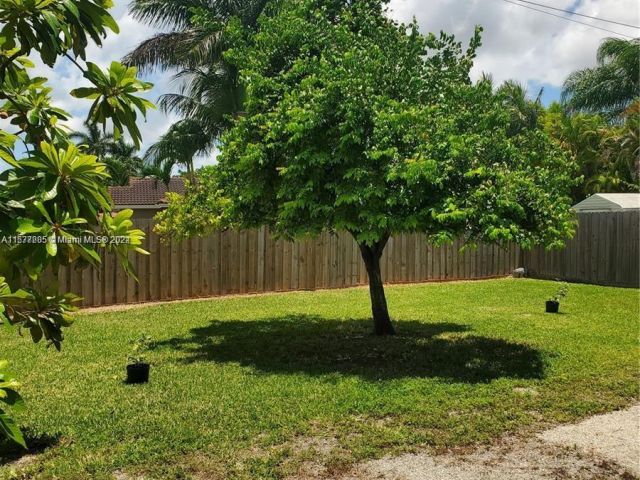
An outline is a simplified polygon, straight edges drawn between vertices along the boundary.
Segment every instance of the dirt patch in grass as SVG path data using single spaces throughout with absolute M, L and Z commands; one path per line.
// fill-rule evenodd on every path
M 10 470 L 19 471 L 28 467 L 37 462 L 42 453 L 50 448 L 58 446 L 63 446 L 69 442 L 63 439 L 62 441 L 59 435 L 40 435 L 28 430 L 23 432 L 28 449 L 24 449 L 17 445 L 4 441 L 0 442 L 0 466 L 5 466 Z

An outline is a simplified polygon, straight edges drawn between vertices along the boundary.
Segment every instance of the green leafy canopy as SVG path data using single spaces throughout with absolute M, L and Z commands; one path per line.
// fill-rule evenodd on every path
M 159 229 L 167 233 L 193 232 L 193 225 L 212 226 L 205 221 L 193 222 L 196 216 L 222 218 L 213 224 L 249 227 L 267 223 L 277 234 L 292 237 L 339 229 L 349 230 L 360 244 L 373 245 L 389 235 L 405 231 L 427 232 L 434 242 L 448 241 L 462 233 L 469 242 L 516 242 L 528 248 L 536 244 L 559 246 L 575 229 L 570 207 L 569 189 L 574 182 L 574 164 L 542 131 L 527 129 L 511 132 L 509 113 L 502 107 L 501 98 L 484 81 L 473 85 L 468 76 L 481 38 L 479 28 L 466 49 L 450 35 L 420 35 L 416 24 L 400 25 L 388 19 L 383 2 L 372 0 L 357 2 L 299 0 L 272 3 L 258 21 L 258 33 L 252 34 L 238 22 L 230 22 L 225 33 L 232 46 L 225 59 L 238 68 L 246 93 L 243 112 L 223 137 L 218 165 L 199 180 L 204 184 L 192 189 L 193 198 L 174 199 L 173 220 L 167 212 Z

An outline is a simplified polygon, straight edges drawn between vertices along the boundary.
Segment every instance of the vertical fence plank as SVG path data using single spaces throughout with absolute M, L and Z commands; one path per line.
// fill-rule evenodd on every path
M 328 288 L 336 288 L 337 276 L 336 272 L 337 266 L 337 237 L 335 233 L 329 234 L 328 249 Z
M 214 294 L 219 295 L 222 293 L 221 266 L 221 251 L 222 233 L 218 231 L 213 234 L 213 237 L 211 246 L 212 264 L 211 273 L 212 277 L 211 280 L 212 290 Z
M 631 262 L 629 260 L 632 256 L 633 249 L 632 246 L 633 242 L 632 235 L 626 232 L 630 232 L 633 230 L 632 225 L 633 223 L 631 214 L 622 213 L 622 219 L 623 231 L 625 233 L 626 239 L 622 244 L 622 258 L 623 262 L 620 266 L 622 274 L 621 275 L 621 283 L 624 284 L 630 283 L 632 275 L 632 268 L 637 268 L 637 264 L 632 266 Z M 637 230 L 633 236 L 637 236 Z
M 115 303 L 118 304 L 126 303 L 127 299 L 127 276 L 123 267 L 116 261 L 116 283 L 115 290 L 116 294 L 115 297 Z
M 607 215 L 598 215 L 598 221 L 597 236 L 599 244 L 598 248 L 597 271 L 597 275 L 596 279 L 597 283 L 606 284 L 607 261 L 608 257 L 607 253 L 610 246 L 609 232 L 607 228 Z
M 203 296 L 202 266 L 202 238 L 198 236 L 192 239 L 192 249 L 191 264 L 192 266 L 190 278 L 191 282 L 191 297 L 199 297 Z
M 640 285 L 640 215 L 634 215 L 631 211 L 629 215 L 631 218 L 631 233 L 629 236 L 632 243 L 632 248 L 630 258 L 628 263 L 631 273 L 628 283 L 629 286 L 636 286 Z
M 139 281 L 138 284 L 138 296 L 137 301 L 142 302 L 148 301 L 148 286 L 149 288 L 148 275 L 149 263 L 150 259 L 148 255 L 137 255 L 138 259 L 138 268 L 137 272 Z M 142 245 L 145 250 L 149 251 L 150 231 L 150 220 L 146 220 L 137 226 L 145 232 L 145 240 Z
M 105 254 L 104 260 L 102 264 L 103 281 L 104 285 L 104 290 L 103 305 L 109 305 L 114 303 L 115 280 L 115 276 L 114 265 L 115 260 L 114 256 Z
M 323 278 L 324 246 L 324 233 L 322 233 L 314 240 L 315 246 L 315 261 L 314 284 L 314 288 L 319 289 L 324 288 L 323 282 Z
M 84 268 L 81 273 L 81 286 L 82 290 L 81 294 L 83 298 L 82 303 L 83 306 L 92 306 L 94 301 L 93 296 L 94 292 L 93 285 L 93 269 L 89 268 Z
M 386 253 L 386 273 L 387 275 L 384 281 L 389 282 L 393 282 L 394 278 L 393 264 L 394 246 L 395 248 L 394 242 L 395 242 L 394 238 L 389 238 L 385 249 Z
M 172 282 L 171 278 L 172 274 L 171 262 L 171 241 L 165 241 L 164 242 L 158 241 L 158 247 L 160 251 L 160 256 L 158 264 L 159 273 L 158 282 L 159 299 L 166 299 L 170 298 L 172 289 Z
M 201 237 L 201 254 L 202 258 L 201 273 L 201 292 L 202 296 L 208 296 L 212 295 L 211 282 L 211 263 L 210 246 L 212 239 L 212 235 Z
M 609 237 L 609 243 L 607 251 L 605 252 L 606 262 L 605 284 L 612 284 L 615 280 L 615 266 L 616 268 L 615 260 L 619 239 L 617 234 L 616 221 L 615 216 L 609 214 L 606 218 L 606 226 Z
M 257 282 L 256 289 L 259 293 L 265 291 L 266 257 L 265 259 L 266 253 L 265 232 L 266 228 L 263 226 L 258 229 L 257 236 Z
M 297 290 L 299 286 L 300 257 L 300 242 L 290 242 L 291 256 L 291 267 L 290 290 Z
M 282 270 L 282 290 L 290 290 L 291 288 L 292 259 L 292 243 L 286 239 L 283 243 Z
M 99 267 L 95 268 L 91 268 L 92 276 L 93 295 L 92 300 L 92 306 L 98 306 L 104 304 L 104 268 L 105 254 L 103 250 L 100 253 L 101 262 Z

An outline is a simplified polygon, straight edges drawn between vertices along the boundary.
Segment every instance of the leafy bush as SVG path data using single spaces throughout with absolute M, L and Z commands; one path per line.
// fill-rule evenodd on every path
M 559 302 L 568 295 L 569 287 L 568 283 L 564 282 L 560 283 L 558 288 L 554 295 L 549 298 L 549 300 L 555 302 Z
M 14 442 L 26 448 L 26 444 L 23 435 L 13 419 L 6 412 L 5 407 L 9 407 L 14 411 L 18 411 L 24 407 L 23 400 L 16 390 L 20 386 L 8 369 L 8 361 L 0 361 L 0 437 L 5 437 Z
M 144 334 L 136 339 L 132 341 L 132 349 L 131 353 L 127 358 L 129 364 L 137 364 L 146 363 L 146 356 L 145 352 L 149 350 L 152 340 L 150 336 L 146 334 Z
M 9 166 L 0 173 L 0 322 L 28 330 L 34 342 L 44 339 L 59 350 L 63 339 L 62 329 L 72 323 L 69 314 L 78 298 L 71 294 L 59 294 L 55 278 L 59 266 L 73 264 L 79 268 L 99 265 L 101 249 L 114 252 L 129 273 L 133 273 L 128 257 L 129 252 L 147 253 L 140 247 L 145 233 L 134 228 L 128 210 L 112 216 L 112 204 L 106 185 L 108 176 L 105 166 L 93 156 L 82 152 L 70 140 L 64 122 L 71 118 L 68 113 L 52 104 L 51 91 L 46 78 L 29 76 L 29 69 L 35 67 L 29 56 L 38 55 L 44 64 L 51 68 L 63 56 L 79 69 L 92 86 L 71 90 L 70 96 L 92 99 L 88 121 L 105 127 L 111 121 L 115 138 L 127 132 L 137 146 L 142 138 L 136 124 L 138 112 L 143 115 L 154 105 L 136 95 L 151 88 L 152 84 L 136 79 L 136 69 L 114 62 L 105 70 L 86 60 L 86 50 L 90 41 L 99 47 L 109 31 L 118 33 L 118 26 L 107 10 L 113 5 L 110 0 L 52 1 L 11 0 L 0 2 L 0 100 L 0 116 L 13 131 L 0 130 L 0 159 Z M 0 434 L 24 444 L 16 425 L 5 412 L 1 412 L 2 420 Z M 20 403 L 10 377 L 1 372 L 6 387 L 0 400 L 15 406 Z

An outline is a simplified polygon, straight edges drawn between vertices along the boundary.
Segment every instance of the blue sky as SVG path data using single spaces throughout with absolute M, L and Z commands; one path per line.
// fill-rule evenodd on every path
M 542 103 L 546 106 L 555 101 L 559 101 L 561 92 L 561 87 L 559 86 L 549 84 L 545 84 L 534 81 L 528 81 L 528 90 L 532 96 L 536 96 L 542 87 L 543 91 L 541 99 Z
M 508 79 L 515 79 L 527 85 L 531 95 L 535 95 L 544 86 L 543 102 L 547 104 L 559 98 L 562 82 L 570 72 L 576 69 L 594 65 L 597 46 L 608 33 L 535 12 L 509 3 L 503 0 L 390 0 L 391 16 L 406 23 L 415 17 L 422 32 L 445 30 L 464 42 L 469 39 L 476 24 L 484 26 L 483 45 L 479 51 L 472 74 L 476 78 L 483 72 L 491 73 L 496 84 Z M 119 59 L 143 40 L 155 33 L 154 29 L 139 23 L 128 14 L 126 1 L 116 0 L 112 14 L 120 24 L 121 33 L 108 37 L 102 48 L 90 47 L 87 58 L 105 67 L 110 61 Z M 84 82 L 80 73 L 69 61 L 61 60 L 53 70 L 37 65 L 37 74 L 49 77 L 56 103 L 74 116 L 69 126 L 73 129 L 80 129 L 90 102 L 69 97 L 68 91 Z M 640 25 L 640 3 L 635 0 L 537 0 L 543 3 L 589 15 Z M 149 114 L 146 122 L 140 125 L 143 136 L 143 150 L 157 139 L 177 118 L 155 111 Z M 163 93 L 175 91 L 176 87 L 172 80 L 172 72 L 156 72 L 142 76 L 156 85 L 147 97 L 154 101 Z M 598 24 L 627 35 L 640 36 L 640 31 L 615 25 Z M 200 164 L 213 162 L 213 158 L 200 159 Z M 589 23 L 596 23 L 581 17 L 574 17 Z

